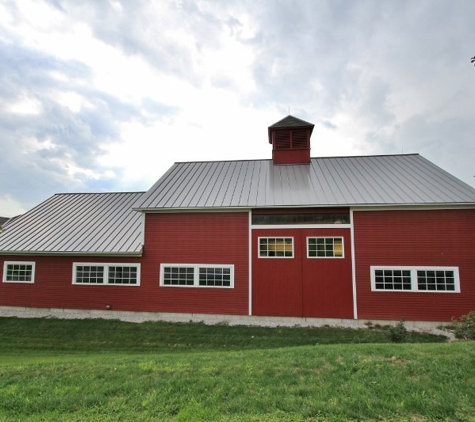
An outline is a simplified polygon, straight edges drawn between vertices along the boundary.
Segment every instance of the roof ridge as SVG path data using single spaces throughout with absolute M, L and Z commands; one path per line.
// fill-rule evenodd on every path
M 316 159 L 335 158 L 361 158 L 382 157 L 387 157 L 408 156 L 420 156 L 420 154 L 418 153 L 397 153 L 395 154 L 380 154 L 360 155 L 340 156 L 329 156 L 315 157 L 311 157 L 311 159 Z
M 421 155 L 418 153 L 398 153 L 396 154 L 382 154 L 360 155 L 352 155 L 344 156 L 346 155 L 336 156 L 327 156 L 311 157 L 312 160 L 324 159 L 341 158 L 356 158 L 379 157 L 383 157 L 410 156 L 414 156 Z M 215 163 L 246 162 L 269 161 L 273 159 L 241 159 L 239 160 L 208 160 L 186 161 L 178 161 L 173 164 L 186 164 L 209 163 Z M 301 165 L 300 163 L 296 165 Z

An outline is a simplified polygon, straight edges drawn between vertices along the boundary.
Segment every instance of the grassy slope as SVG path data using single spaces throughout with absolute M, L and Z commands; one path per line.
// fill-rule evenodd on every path
M 347 330 L 279 329 L 237 327 L 209 327 L 193 324 L 126 324 L 113 321 L 69 321 L 0 319 L 0 420 L 257 420 L 430 420 L 471 420 L 475 414 L 475 343 L 433 344 L 360 344 L 364 341 L 386 340 L 386 334 L 377 330 L 353 332 Z M 325 344 L 339 340 L 348 344 Z
M 321 344 L 364 343 L 379 343 L 390 342 L 387 328 L 358 330 L 338 329 L 328 327 L 322 328 L 281 327 L 275 328 L 216 325 L 211 327 L 202 324 L 144 323 L 140 324 L 128 323 L 112 320 L 71 320 L 0 318 L 0 352 L 7 354 L 16 354 L 17 350 L 22 350 L 24 354 L 31 350 L 36 355 L 44 352 L 48 354 L 67 351 L 102 352 L 110 351 L 125 352 L 208 351 L 254 349 Z M 417 342 L 443 342 L 446 338 L 417 333 L 411 333 L 408 341 Z

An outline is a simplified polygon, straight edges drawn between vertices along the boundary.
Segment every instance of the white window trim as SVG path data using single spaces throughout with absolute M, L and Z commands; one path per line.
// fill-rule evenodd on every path
M 307 257 L 309 259 L 343 259 L 345 258 L 344 237 L 342 236 L 308 236 L 306 237 Z M 309 251 L 310 253 L 309 246 L 309 239 L 341 239 L 342 245 L 342 256 L 310 256 Z
M 141 264 L 135 263 L 112 263 L 92 262 L 94 263 L 86 262 L 73 262 L 72 279 L 72 284 L 80 286 L 108 286 L 131 287 L 136 287 L 140 286 L 141 280 Z M 133 267 L 137 268 L 137 284 L 108 283 L 108 277 L 109 267 Z M 76 276 L 77 272 L 76 270 L 78 266 L 104 266 L 104 283 L 80 283 L 76 282 Z
M 161 287 L 172 288 L 191 288 L 214 289 L 234 289 L 234 264 L 195 264 L 185 263 L 187 264 L 179 263 L 160 263 L 160 275 L 159 284 Z M 230 286 L 205 286 L 199 285 L 199 268 L 217 268 L 230 269 Z M 164 284 L 164 273 L 165 267 L 194 268 L 194 285 L 174 285 Z
M 461 293 L 460 286 L 459 267 L 426 266 L 370 266 L 371 276 L 371 291 L 378 292 L 405 293 L 441 293 L 446 294 Z M 453 271 L 454 277 L 455 290 L 451 291 L 443 290 L 419 290 L 417 280 L 417 270 L 430 271 Z M 411 289 L 409 290 L 376 289 L 376 282 L 375 271 L 377 270 L 408 270 L 411 274 Z
M 293 259 L 295 256 L 295 246 L 294 237 L 292 236 L 259 236 L 258 239 L 257 250 L 257 254 L 259 259 Z M 292 241 L 292 255 L 290 256 L 261 256 L 260 251 L 260 240 L 262 239 L 291 239 Z
M 3 271 L 3 277 L 2 279 L 3 283 L 26 284 L 34 284 L 35 280 L 35 270 L 36 272 L 35 265 L 35 261 L 6 261 L 4 262 Z M 7 269 L 9 265 L 31 265 L 32 267 L 32 277 L 31 281 L 25 281 L 7 280 Z

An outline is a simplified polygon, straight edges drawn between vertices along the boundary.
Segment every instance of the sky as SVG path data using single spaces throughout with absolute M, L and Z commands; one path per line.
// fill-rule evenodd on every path
M 475 55 L 474 0 L 214 0 L 210 1 L 136 0 L 0 0 L 0 216 L 11 217 L 25 212 L 56 193 L 146 191 L 174 162 L 259 159 L 272 158 L 266 128 L 290 114 L 315 124 L 312 139 L 312 157 L 418 153 L 465 182 L 475 187 L 475 68 L 469 61 Z

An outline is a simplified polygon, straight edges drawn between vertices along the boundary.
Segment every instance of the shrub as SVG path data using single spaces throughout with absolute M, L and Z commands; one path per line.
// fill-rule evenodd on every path
M 404 320 L 400 320 L 396 325 L 389 328 L 389 333 L 391 341 L 397 343 L 403 343 L 407 341 L 408 337 L 408 332 L 404 324 Z
M 475 340 L 475 311 L 472 311 L 467 314 L 461 316 L 458 320 L 454 318 L 452 320 L 453 326 L 453 330 L 456 338 L 466 340 Z

